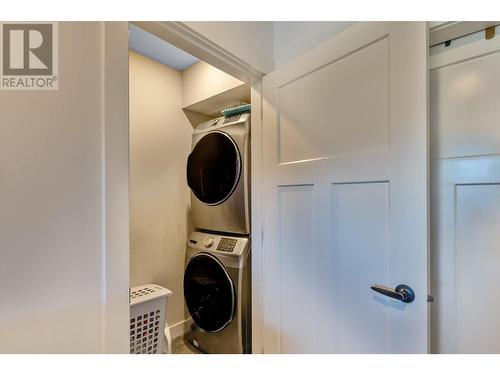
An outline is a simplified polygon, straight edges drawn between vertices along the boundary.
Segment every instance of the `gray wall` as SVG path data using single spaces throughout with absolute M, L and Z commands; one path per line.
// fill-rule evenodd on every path
M 125 23 L 79 22 L 61 22 L 59 26 L 59 89 L 55 91 L 0 91 L 0 297 L 0 352 L 49 353 L 74 353 L 125 352 L 128 348 L 128 275 L 122 271 L 117 274 L 112 265 L 128 267 L 128 228 L 125 221 L 128 217 L 127 150 L 120 147 L 127 144 L 126 98 L 127 76 L 126 70 L 127 30 Z M 105 200 L 105 190 L 112 174 L 121 191 L 113 191 L 113 199 Z M 118 211 L 126 214 L 114 222 L 108 214 L 112 213 L 111 201 L 118 203 Z M 108 75 L 108 62 L 114 59 L 113 73 Z M 113 229 L 124 241 L 113 242 Z M 115 115 L 108 113 L 108 104 L 113 106 Z M 113 167 L 108 174 L 105 169 L 107 162 Z M 113 310 L 111 322 L 106 315 Z M 111 151 L 114 158 L 108 160 Z M 111 228 L 106 227 L 107 218 Z
M 185 245 L 191 228 L 189 218 L 190 193 L 186 183 L 186 161 L 191 149 L 192 127 L 181 108 L 182 92 L 181 72 L 131 51 L 129 56 L 130 96 L 130 184 L 131 188 L 130 225 L 131 245 L 130 264 L 131 286 L 154 283 L 167 287 L 174 293 L 169 300 L 167 316 L 168 324 L 172 326 L 185 320 L 182 286 L 185 257 Z

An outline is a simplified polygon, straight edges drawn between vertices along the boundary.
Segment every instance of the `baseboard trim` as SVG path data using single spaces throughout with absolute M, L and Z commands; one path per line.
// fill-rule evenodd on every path
M 172 339 L 176 339 L 175 338 L 180 336 L 187 332 L 190 328 L 192 323 L 193 323 L 192 318 L 188 318 L 188 319 L 178 322 L 170 326 L 170 331 Z

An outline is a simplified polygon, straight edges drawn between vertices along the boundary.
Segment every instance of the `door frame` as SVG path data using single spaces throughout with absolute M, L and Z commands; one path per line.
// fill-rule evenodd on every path
M 236 78 L 248 83 L 251 83 L 262 78 L 264 73 L 233 54 L 191 28 L 183 22 L 175 21 L 157 21 L 153 22 L 145 21 L 130 22 L 130 23 L 146 31 L 167 42 Z
M 101 267 L 101 281 L 102 285 L 101 296 L 102 303 L 101 312 L 102 319 L 101 338 L 101 353 L 129 353 L 129 347 L 129 256 L 129 145 L 128 38 L 128 22 L 101 22 L 102 32 L 101 48 L 102 54 L 102 92 L 101 96 L 102 110 L 101 116 L 102 124 L 102 151 L 104 162 L 102 168 L 103 186 L 102 201 L 103 233 Z
M 215 67 L 243 81 L 251 84 L 251 114 L 252 118 L 251 143 L 251 202 L 252 234 L 251 233 L 252 246 L 252 353 L 263 353 L 262 336 L 262 234 L 262 160 L 261 156 L 262 120 L 262 110 L 261 79 L 265 74 L 194 30 L 182 22 L 170 21 L 153 21 L 149 22 L 139 21 L 130 23 L 181 49 Z M 110 159 L 106 166 L 106 179 L 112 179 L 115 171 L 123 167 L 123 160 Z M 108 221 L 117 224 L 123 220 L 122 215 L 110 213 Z M 106 238 L 113 233 L 112 224 L 106 228 Z M 126 231 L 122 227 L 122 235 L 128 243 L 128 226 Z M 122 86 L 114 93 L 117 97 L 122 95 Z M 127 182 L 121 175 L 121 183 L 129 185 L 127 169 Z M 110 193 L 106 200 L 106 204 L 114 198 Z M 106 332 L 106 336 L 113 337 L 111 332 Z M 128 135 L 125 145 L 128 149 Z M 109 280 L 106 285 L 111 284 Z M 129 157 L 129 150 L 126 155 Z

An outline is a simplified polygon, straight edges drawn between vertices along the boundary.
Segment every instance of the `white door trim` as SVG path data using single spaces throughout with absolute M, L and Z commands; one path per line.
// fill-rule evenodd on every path
M 431 46 L 439 44 L 449 40 L 451 40 L 480 31 L 489 27 L 498 25 L 499 21 L 482 21 L 478 22 L 462 21 L 451 21 L 447 22 L 440 22 L 430 23 L 429 32 L 429 45 Z
M 263 171 L 262 158 L 262 93 L 262 83 L 260 80 L 252 84 L 251 93 L 251 102 L 252 106 L 251 113 L 252 118 L 251 141 L 251 219 L 252 235 L 251 233 L 252 245 L 252 342 L 252 354 L 258 354 L 263 353 L 263 261 L 263 242 L 264 238 L 263 227 L 263 198 L 262 175 Z
M 491 54 L 500 51 L 500 37 L 496 37 L 489 40 L 484 39 L 458 47 L 452 48 L 448 51 L 441 52 L 431 56 L 429 60 L 429 68 L 432 70 L 459 63 L 472 59 Z
M 103 82 L 102 92 L 103 152 L 104 156 L 103 177 L 103 208 L 104 224 L 102 274 L 102 349 L 103 353 L 129 353 L 129 347 L 129 184 L 129 171 L 128 82 L 128 22 L 103 22 L 102 58 L 103 62 L 102 78 Z
M 142 29 L 173 45 L 223 71 L 245 82 L 249 83 L 260 80 L 264 74 L 258 69 L 249 64 L 194 30 L 182 22 L 167 21 L 163 22 L 130 22 Z

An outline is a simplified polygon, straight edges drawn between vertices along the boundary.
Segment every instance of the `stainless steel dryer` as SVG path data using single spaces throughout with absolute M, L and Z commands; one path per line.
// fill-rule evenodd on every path
M 191 191 L 191 218 L 195 228 L 226 233 L 245 234 L 250 234 L 250 113 L 244 113 L 230 117 L 221 117 L 201 124 L 194 130 L 192 151 L 188 158 L 187 165 L 187 181 Z
M 187 246 L 186 261 L 186 267 L 184 277 L 184 296 L 186 305 L 194 323 L 191 330 L 187 332 L 185 336 L 188 341 L 205 353 L 228 353 L 238 354 L 251 353 L 251 283 L 250 260 L 250 241 L 248 237 L 239 237 L 213 234 L 196 231 L 190 234 Z

